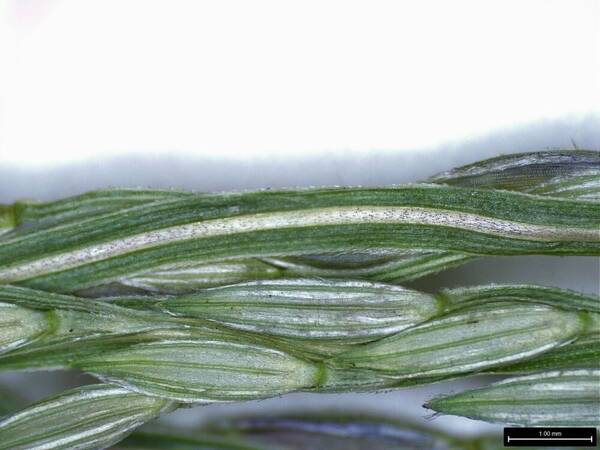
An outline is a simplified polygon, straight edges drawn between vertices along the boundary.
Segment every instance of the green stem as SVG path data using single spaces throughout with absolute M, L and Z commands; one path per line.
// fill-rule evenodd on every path
M 367 252 L 371 249 L 416 249 L 457 252 L 473 255 L 517 255 L 521 254 L 600 255 L 600 203 L 561 200 L 507 192 L 421 185 L 379 189 L 312 189 L 293 191 L 269 191 L 223 196 L 186 197 L 182 199 L 130 208 L 127 214 L 114 213 L 48 230 L 42 230 L 0 241 L 0 281 L 60 292 L 71 292 L 107 283 L 142 271 L 191 260 L 208 262 L 253 257 L 349 252 Z

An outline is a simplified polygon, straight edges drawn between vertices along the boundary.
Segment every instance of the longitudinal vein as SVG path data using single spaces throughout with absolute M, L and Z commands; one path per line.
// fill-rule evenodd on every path
M 485 223 L 481 216 L 497 225 L 508 219 L 511 230 L 514 224 L 548 226 L 551 218 L 561 228 L 580 227 L 578 217 L 566 213 L 566 204 L 557 197 L 574 201 L 592 233 L 598 230 L 598 214 L 589 204 L 597 199 L 600 183 L 600 151 L 544 151 L 507 155 L 478 162 L 432 177 L 430 181 L 443 186 L 437 191 L 431 191 L 432 186 L 408 186 L 383 189 L 316 189 L 210 194 L 157 190 L 131 189 L 100 190 L 52 202 L 20 202 L 0 207 L 0 272 L 4 271 L 7 279 L 46 289 L 76 290 L 87 296 L 115 295 L 146 292 L 175 294 L 248 280 L 299 277 L 362 278 L 380 281 L 402 282 L 465 263 L 483 254 L 545 253 L 550 254 L 592 254 L 565 248 L 564 242 L 547 242 L 545 250 L 531 249 L 524 241 L 518 251 L 507 245 L 503 249 L 469 248 L 470 240 Z M 333 225 L 311 219 L 320 211 L 321 218 L 331 217 L 320 210 L 355 207 L 365 209 L 407 208 L 413 210 L 435 211 L 436 217 L 433 221 L 407 213 L 383 230 L 374 230 L 369 237 L 364 229 L 386 219 L 374 218 L 373 223 L 365 222 L 356 214 Z M 472 231 L 467 242 L 452 242 L 439 230 L 424 243 L 416 227 L 444 226 L 452 230 Z M 256 222 L 261 215 L 271 214 L 280 219 L 282 213 L 300 213 L 307 212 L 301 223 L 290 219 L 272 229 Z M 504 197 L 496 192 L 484 194 L 480 190 L 499 189 L 537 194 L 538 208 L 534 210 L 522 196 Z M 473 214 L 478 224 L 465 229 L 465 220 L 450 220 L 453 213 Z M 232 223 L 254 224 L 253 231 L 215 229 L 220 224 L 232 229 Z M 299 242 L 307 228 L 314 231 L 311 242 Z M 186 252 L 188 257 L 183 259 L 170 254 L 167 248 Z M 247 243 L 252 238 L 264 241 L 259 249 Z M 239 250 L 235 255 L 221 247 L 224 243 Z M 84 275 L 91 281 L 87 285 L 76 284 Z M 540 195 L 551 198 L 539 209 Z M 478 189 L 469 191 L 453 189 L 447 185 Z M 544 240 L 543 233 L 523 240 Z M 493 236 L 494 228 L 484 228 L 485 236 Z M 338 242 L 332 243 L 331 235 L 339 230 Z M 396 237 L 391 243 L 386 238 L 383 231 Z M 284 239 L 291 240 L 298 245 L 285 245 Z M 116 269 L 126 263 L 129 270 Z M 131 261 L 130 253 L 140 258 Z M 351 233 L 358 226 L 358 234 Z
M 430 178 L 430 182 L 469 187 L 481 187 L 491 189 L 500 189 L 544 195 L 592 200 L 600 200 L 600 151 L 571 150 L 569 151 L 545 151 L 504 155 L 453 169 Z
M 48 202 L 26 201 L 18 201 L 11 205 L 0 205 L 0 235 L 3 227 L 5 232 L 27 229 L 40 230 L 63 224 L 71 223 L 93 217 L 145 204 L 173 200 L 194 195 L 200 195 L 189 192 L 151 189 L 139 189 L 121 188 L 119 189 L 102 189 L 58 200 Z
M 538 197 L 516 193 L 423 185 L 378 189 L 316 189 L 193 197 L 130 208 L 126 214 L 114 213 L 74 223 L 3 239 L 0 243 L 0 281 L 59 291 L 72 291 L 172 263 L 192 260 L 215 261 L 248 257 L 283 256 L 337 252 L 369 251 L 373 249 L 419 249 L 459 252 L 472 255 L 499 254 L 600 254 L 600 204 Z
M 515 239 L 526 239 L 536 241 L 584 241 L 599 242 L 600 234 L 597 230 L 566 227 L 536 225 L 482 217 L 473 214 L 417 208 L 389 207 L 345 207 L 258 214 L 246 216 L 211 220 L 166 228 L 108 242 L 41 259 L 1 270 L 0 277 L 7 282 L 12 282 L 43 274 L 49 271 L 58 271 L 117 256 L 142 249 L 199 238 L 228 235 L 273 229 L 334 225 L 371 224 L 400 224 L 445 226 Z

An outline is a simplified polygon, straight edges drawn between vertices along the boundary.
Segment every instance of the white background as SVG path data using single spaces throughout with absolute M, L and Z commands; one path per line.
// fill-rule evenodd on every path
M 593 0 L 461 1 L 166 1 L 0 0 L 0 203 L 26 198 L 50 199 L 107 186 L 141 186 L 217 190 L 309 185 L 376 185 L 416 181 L 453 166 L 504 153 L 552 148 L 600 148 L 600 2 Z M 598 292 L 598 259 L 528 257 L 479 262 L 420 282 L 417 287 L 432 291 L 442 286 L 487 282 L 528 281 Z M 171 420 L 190 422 L 239 410 L 280 410 L 298 407 L 356 409 L 421 421 L 426 412 L 418 406 L 434 393 L 461 389 L 464 381 L 414 390 L 382 394 L 329 396 L 297 394 L 261 402 L 177 411 Z M 88 380 L 81 376 L 59 377 L 40 374 L 29 376 L 30 398 Z M 464 419 L 440 417 L 429 424 L 468 433 L 495 427 Z M 8 384 L 24 386 L 23 378 L 2 377 Z

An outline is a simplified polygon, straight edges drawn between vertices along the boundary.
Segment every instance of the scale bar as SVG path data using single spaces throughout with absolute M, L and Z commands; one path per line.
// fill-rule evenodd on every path
M 503 442 L 505 447 L 546 447 L 550 446 L 555 447 L 597 447 L 598 430 L 594 427 L 506 427 L 504 430 L 504 438 Z
M 511 439 L 513 441 L 561 441 L 565 440 L 569 441 L 573 440 L 580 441 L 588 441 L 593 442 L 593 437 L 585 438 L 518 438 L 507 436 L 507 439 L 510 443 Z

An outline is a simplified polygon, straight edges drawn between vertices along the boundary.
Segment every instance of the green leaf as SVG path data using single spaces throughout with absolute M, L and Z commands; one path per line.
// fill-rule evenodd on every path
M 320 383 L 302 388 L 323 391 L 368 390 L 440 381 L 476 370 L 501 371 L 517 364 L 551 364 L 559 359 L 568 367 L 589 366 L 597 351 L 594 341 L 582 339 L 598 327 L 597 314 L 572 312 L 539 304 L 537 300 L 585 308 L 590 298 L 577 304 L 578 296 L 569 291 L 551 290 L 533 286 L 509 286 L 473 288 L 465 291 L 478 294 L 435 297 L 399 287 L 368 282 L 309 280 L 277 280 L 242 284 L 212 289 L 181 297 L 121 297 L 104 300 L 85 299 L 6 285 L 0 287 L 0 299 L 13 305 L 42 312 L 50 325 L 42 336 L 0 356 L 0 370 L 68 368 L 87 358 L 95 358 L 118 351 L 126 352 L 133 346 L 146 343 L 203 339 L 249 344 L 278 349 L 301 360 L 327 363 L 328 367 Z M 453 312 L 438 316 L 442 308 L 450 308 Z M 406 367 L 410 373 L 401 372 L 396 366 Z M 497 325 L 500 336 L 492 334 Z M 428 366 L 425 362 L 428 358 L 435 363 Z M 24 328 L 18 327 L 14 332 L 23 332 Z M 357 363 L 351 359 L 361 354 Z M 512 334 L 519 338 L 510 342 Z M 521 299 L 523 303 L 507 302 Z M 516 322 L 511 315 L 522 319 Z
M 594 314 L 590 312 L 586 332 L 573 342 L 561 347 L 556 348 L 533 359 L 524 361 L 494 369 L 493 373 L 528 373 L 537 371 L 559 369 L 594 368 L 600 369 L 600 314 Z
M 459 415 L 483 421 L 529 426 L 591 426 L 596 427 L 600 425 L 600 370 L 579 370 L 553 371 L 508 379 L 486 387 L 435 399 L 429 402 L 426 407 L 445 414 Z
M 600 331 L 592 333 L 588 333 L 569 344 L 552 350 L 534 358 L 506 366 L 501 367 L 491 370 L 491 372 L 500 374 L 523 373 L 523 374 L 538 371 L 558 369 L 564 370 L 582 368 L 600 368 Z
M 50 329 L 50 322 L 44 313 L 17 306 L 12 304 L 1 302 L 0 296 L 0 354 L 15 348 L 20 347 L 34 341 Z
M 57 337 L 53 339 L 41 340 L 0 355 L 0 371 L 41 370 L 69 369 L 74 361 L 89 355 L 95 356 L 105 351 L 127 348 L 132 345 L 142 342 L 150 342 L 162 339 L 166 334 L 167 330 L 155 330 L 137 333 L 94 335 L 86 337 L 78 336 Z M 169 335 L 174 334 L 175 330 L 168 330 Z M 187 332 L 183 329 L 182 334 L 187 337 Z
M 292 191 L 265 191 L 242 194 L 195 196 L 129 208 L 126 214 L 114 213 L 0 240 L 0 281 L 21 284 L 57 292 L 71 292 L 112 282 L 142 271 L 191 260 L 208 262 L 255 257 L 287 256 L 339 252 L 364 252 L 370 249 L 401 249 L 445 251 L 474 255 L 497 254 L 600 254 L 600 203 L 547 198 L 516 193 L 423 185 L 380 188 L 312 189 Z
M 177 295 L 195 292 L 202 289 L 250 281 L 283 278 L 304 278 L 365 279 L 388 282 L 398 282 L 410 280 L 463 264 L 475 257 L 440 251 L 403 250 L 394 252 L 394 256 L 389 256 L 378 261 L 368 258 L 357 262 L 350 267 L 338 263 L 338 256 L 355 256 L 342 253 L 331 259 L 328 255 L 305 255 L 301 257 L 278 257 L 235 259 L 206 263 L 201 260 L 190 260 L 182 263 L 168 264 L 150 270 L 128 275 L 116 280 L 77 291 L 76 294 L 86 297 L 107 297 L 129 295 L 159 295 L 170 294 Z M 317 259 L 319 264 L 315 265 Z
M 14 231 L 16 235 L 23 231 L 41 230 L 81 221 L 104 214 L 114 212 L 141 205 L 172 200 L 192 195 L 201 195 L 178 191 L 122 188 L 118 189 L 105 189 L 93 191 L 83 194 L 49 202 L 25 201 L 17 202 L 11 205 L 0 205 L 0 230 L 5 227 L 6 231 Z
M 407 378 L 440 376 L 449 377 L 458 374 L 484 370 L 533 357 L 570 342 L 585 332 L 589 320 L 586 313 L 565 311 L 544 305 L 509 303 L 493 303 L 493 304 L 460 310 L 432 320 L 381 340 L 362 345 L 332 358 L 331 363 L 336 367 L 352 367 L 376 370 L 400 379 Z
M 321 369 L 315 364 L 297 357 L 283 350 L 260 344 L 259 340 L 250 341 L 242 336 L 238 339 L 216 335 L 196 335 L 191 331 L 188 338 L 175 337 L 156 342 L 135 344 L 124 349 L 103 352 L 97 355 L 90 355 L 75 361 L 73 365 L 100 377 L 123 385 L 138 392 L 160 396 L 188 403 L 203 403 L 264 398 L 318 385 L 322 376 Z
M 370 245 L 368 249 L 360 249 L 354 244 L 350 249 L 298 254 L 293 250 L 287 255 L 279 253 L 254 257 L 231 258 L 221 261 L 191 254 L 184 260 L 171 260 L 163 264 L 142 266 L 136 269 L 130 264 L 131 271 L 119 277 L 109 277 L 103 281 L 68 291 L 94 297 L 135 293 L 188 293 L 202 288 L 258 279 L 270 279 L 282 276 L 297 277 L 361 278 L 376 281 L 402 282 L 462 264 L 476 257 L 474 252 L 463 253 L 428 247 L 408 248 L 393 244 L 384 246 Z M 475 163 L 432 178 L 433 182 L 474 188 L 514 190 L 548 196 L 560 196 L 573 199 L 600 200 L 600 153 L 589 151 L 544 151 L 503 156 Z M 35 232 L 64 233 L 63 227 L 101 218 L 112 213 L 119 215 L 139 214 L 138 207 L 149 206 L 158 209 L 178 199 L 194 200 L 196 209 L 211 211 L 230 202 L 237 194 L 204 194 L 170 191 L 131 189 L 97 190 L 75 197 L 49 202 L 19 202 L 9 206 L 0 206 L 0 230 L 11 231 L 4 236 L 6 240 L 19 239 Z M 229 210 L 243 209 L 238 205 L 233 205 Z M 298 199 L 293 199 L 293 203 L 302 208 Z M 270 196 L 262 192 L 255 195 Z
M 372 249 L 367 252 L 359 252 L 355 251 L 348 253 L 341 252 L 326 254 L 262 258 L 272 265 L 281 269 L 286 277 L 320 277 L 366 279 L 385 282 L 397 282 L 411 280 L 445 269 L 460 265 L 475 258 L 473 256 L 456 254 L 451 252 L 416 249 Z
M 133 430 L 144 423 L 157 417 L 162 413 L 171 411 L 177 406 L 172 402 L 160 398 L 141 395 L 114 385 L 101 384 L 76 388 L 35 404 L 0 421 L 0 449 L 20 450 L 31 449 L 99 449 L 108 447 L 122 439 Z
M 536 285 L 488 285 L 463 288 L 445 289 L 438 294 L 448 310 L 486 303 L 493 301 L 527 302 L 544 304 L 564 309 L 588 311 L 600 314 L 600 297 L 584 294 L 570 290 Z
M 230 327 L 250 331 L 298 338 L 371 340 L 395 333 L 426 320 L 439 313 L 439 304 L 433 296 L 396 286 L 362 281 L 335 281 L 298 279 L 252 282 L 205 290 L 194 294 L 172 298 L 161 302 L 160 306 L 170 314 L 202 318 L 221 323 Z
M 122 333 L 130 333 L 159 328 L 177 327 L 182 325 L 171 317 L 150 311 L 136 311 L 106 302 L 97 301 L 10 285 L 0 285 L 0 305 L 5 305 L 7 326 L 0 329 L 5 329 L 14 333 L 31 333 L 35 336 L 40 335 L 43 330 L 45 340 L 66 337 L 76 338 L 95 334 Z
M 505 155 L 463 166 L 430 178 L 430 182 L 459 186 L 492 189 L 500 189 L 552 196 L 596 200 L 600 200 L 600 152 L 594 151 L 542 151 L 544 152 L 522 153 Z
M 230 259 L 220 262 L 206 263 L 202 260 L 192 260 L 167 265 L 125 276 L 117 280 L 78 291 L 77 294 L 89 297 L 115 296 L 125 294 L 182 294 L 194 292 L 201 289 L 261 279 L 292 278 L 298 277 L 307 278 L 325 277 L 337 279 L 367 279 L 375 281 L 396 282 L 409 280 L 463 264 L 475 257 L 448 252 L 419 250 L 380 250 L 372 249 L 367 253 L 347 253 L 307 255 L 292 257 L 276 257 L 237 259 Z
M 117 293 L 125 291 L 156 293 L 161 294 L 182 294 L 194 292 L 204 288 L 237 283 L 255 279 L 271 279 L 281 277 L 284 271 L 273 265 L 257 259 L 243 259 L 218 262 L 208 264 L 193 260 L 162 266 L 153 270 L 145 271 L 122 278 L 107 286 L 94 289 L 93 296 L 97 296 L 102 290 Z
M 170 329 L 185 337 L 188 330 L 197 333 L 206 332 L 211 336 L 243 338 L 250 341 L 257 339 L 256 332 L 268 331 L 279 336 L 277 341 L 269 342 L 277 347 L 288 348 L 296 354 L 312 360 L 322 360 L 333 354 L 341 352 L 354 343 L 377 338 L 426 319 L 438 311 L 437 301 L 431 296 L 393 286 L 363 282 L 331 282 L 311 280 L 299 280 L 258 287 L 257 301 L 251 302 L 253 284 L 242 284 L 199 293 L 180 298 L 154 297 L 122 297 L 94 300 L 7 285 L 0 286 L 0 300 L 17 305 L 26 313 L 44 312 L 49 326 L 41 339 L 0 358 L 0 370 L 31 368 L 46 368 L 65 367 L 78 358 L 89 353 L 82 343 L 100 353 L 105 341 L 109 349 L 113 342 L 120 348 L 136 342 L 138 338 L 143 342 L 162 339 L 160 329 L 164 334 Z M 343 307 L 349 309 L 354 304 L 353 311 L 344 313 L 344 317 L 355 320 L 353 324 L 333 320 Z M 245 295 L 246 302 L 237 306 L 220 307 L 223 295 L 229 298 L 242 301 Z M 175 313 L 175 309 L 193 307 L 188 314 Z M 262 314 L 264 319 L 261 326 L 257 328 L 257 314 Z M 272 297 L 278 295 L 285 301 L 278 305 Z M 24 331 L 19 322 L 13 331 L 20 333 Z M 259 342 L 267 343 L 268 337 L 263 332 Z M 280 317 L 277 311 L 287 315 Z

